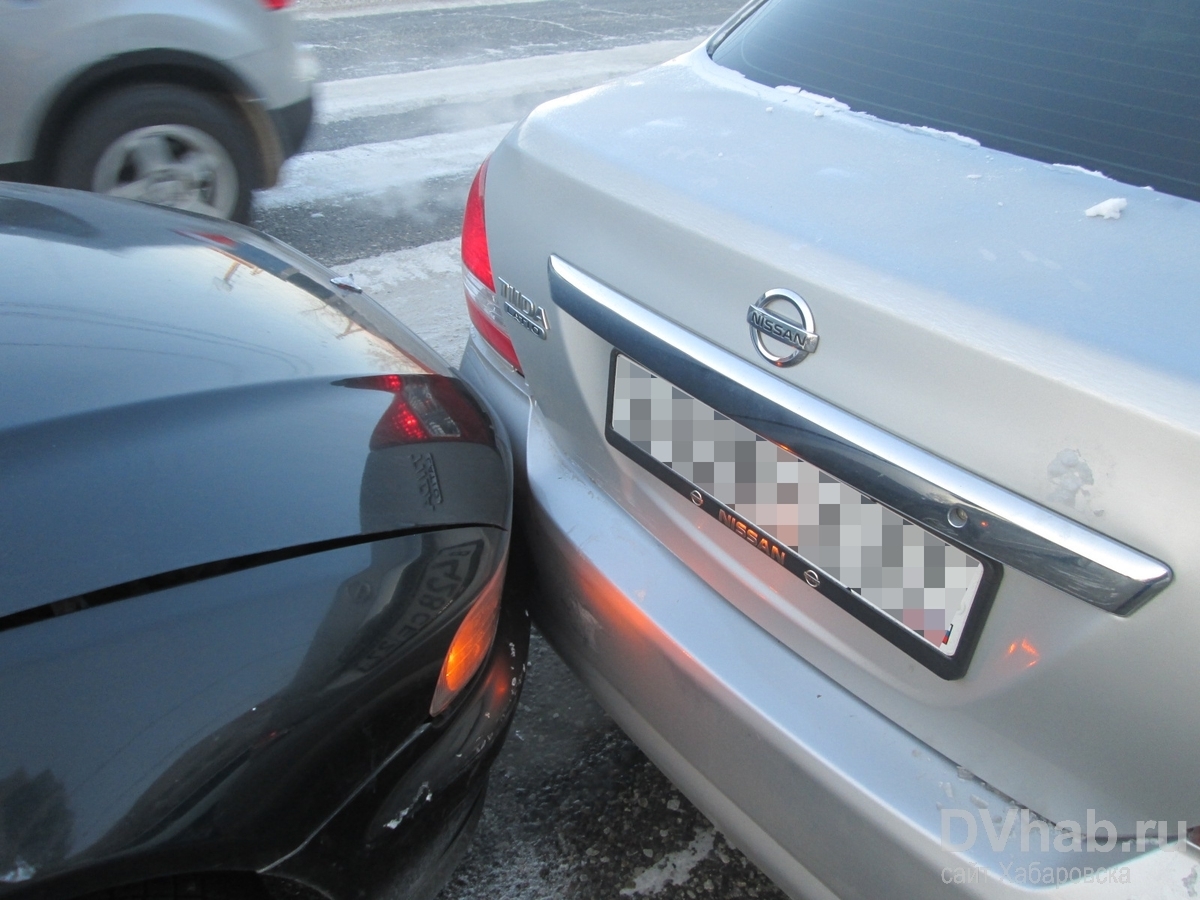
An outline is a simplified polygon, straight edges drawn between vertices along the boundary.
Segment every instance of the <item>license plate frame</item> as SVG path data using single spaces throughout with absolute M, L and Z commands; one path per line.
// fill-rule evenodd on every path
M 927 544 L 940 544 L 955 549 L 978 567 L 973 587 L 966 588 L 961 607 L 948 630 L 954 638 L 952 647 L 939 647 L 926 636 L 829 573 L 826 566 L 818 565 L 737 509 L 654 455 L 650 450 L 633 441 L 614 427 L 614 410 L 619 399 L 617 395 L 619 361 L 627 361 L 673 391 L 672 400 L 685 399 L 713 413 L 760 442 L 770 442 L 688 394 L 631 357 L 614 349 L 611 354 L 604 436 L 610 444 L 695 506 L 728 528 L 733 536 L 752 544 L 775 563 L 942 678 L 952 681 L 965 675 L 1003 571 L 1000 564 L 933 532 L 818 468 L 791 451 L 772 444 L 778 452 L 821 474 L 822 489 L 832 482 L 842 490 L 863 497 L 863 505 L 880 506 L 880 514 L 901 519 L 906 528 L 919 529 Z

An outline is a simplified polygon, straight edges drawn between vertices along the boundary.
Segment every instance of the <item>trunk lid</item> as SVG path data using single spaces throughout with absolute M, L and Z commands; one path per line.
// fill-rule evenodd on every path
M 542 106 L 501 145 L 490 163 L 487 198 L 493 270 L 548 314 L 549 341 L 514 328 L 513 339 L 534 398 L 559 446 L 653 533 L 771 633 L 869 703 L 960 764 L 1054 821 L 1099 810 L 1129 834 L 1136 818 L 1195 817 L 1200 790 L 1177 778 L 1200 731 L 1196 700 L 1183 691 L 1157 692 L 1154 705 L 1141 700 L 1162 659 L 1188 659 L 1200 630 L 1194 607 L 1200 568 L 1193 558 L 1200 531 L 1194 514 L 1200 495 L 1191 465 L 1200 450 L 1200 357 L 1192 349 L 1200 324 L 1200 204 L 976 145 L 956 136 L 884 122 L 826 100 L 758 85 L 714 64 L 702 48 L 663 67 Z M 1010 567 L 1005 571 L 969 670 L 957 681 L 943 680 L 833 606 L 811 598 L 744 547 L 697 560 L 697 515 L 609 445 L 604 436 L 611 346 L 553 305 L 546 273 L 552 253 L 654 312 L 791 385 L 963 470 L 1168 564 L 1176 581 L 1132 616 L 1113 616 Z M 774 369 L 754 351 L 746 309 L 771 288 L 788 288 L 808 301 L 821 340 L 817 351 L 795 368 Z M 1087 216 L 1085 211 L 1112 197 L 1128 201 L 1119 220 Z M 1148 729 L 1159 736 L 1150 750 L 1137 737 Z

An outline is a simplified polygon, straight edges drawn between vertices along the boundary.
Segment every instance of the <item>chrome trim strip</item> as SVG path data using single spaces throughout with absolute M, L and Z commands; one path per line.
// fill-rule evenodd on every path
M 1110 612 L 1126 616 L 1171 582 L 1172 571 L 1160 562 L 945 461 L 796 388 L 764 370 L 656 314 L 552 254 L 548 262 L 551 298 L 562 309 L 622 352 L 705 403 L 948 540 L 1022 572 Z

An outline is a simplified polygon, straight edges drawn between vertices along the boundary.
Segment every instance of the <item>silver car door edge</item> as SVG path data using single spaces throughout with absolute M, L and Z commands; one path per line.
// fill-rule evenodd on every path
M 1171 569 L 1157 560 L 966 471 L 793 386 L 648 309 L 554 255 L 548 261 L 551 295 L 555 304 L 625 354 L 693 396 L 897 512 L 963 548 L 1019 570 L 1043 582 L 1112 613 L 1129 615 L 1172 581 Z

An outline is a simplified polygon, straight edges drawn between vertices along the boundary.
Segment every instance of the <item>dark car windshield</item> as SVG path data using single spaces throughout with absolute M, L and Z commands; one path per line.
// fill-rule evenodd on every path
M 990 147 L 1049 162 L 1079 165 L 1123 181 L 1200 201 L 1200 0 L 836 0 L 771 0 L 719 44 L 712 59 L 768 86 L 793 85 L 846 102 L 853 108 L 899 123 L 922 125 L 967 135 Z

